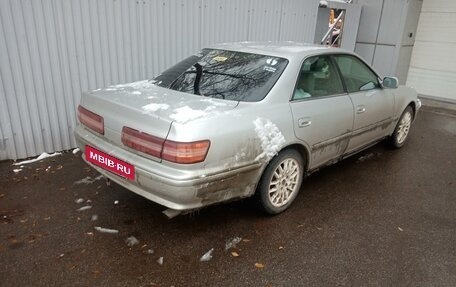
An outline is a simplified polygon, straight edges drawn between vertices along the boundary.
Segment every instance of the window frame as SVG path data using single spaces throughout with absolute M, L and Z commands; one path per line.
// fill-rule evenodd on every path
M 378 89 L 383 89 L 382 80 L 382 79 L 376 71 L 365 61 L 360 57 L 358 55 L 347 53 L 332 53 L 331 56 L 339 72 L 340 77 L 344 84 L 345 90 L 347 94 L 353 94 L 363 92 L 370 91 Z M 336 59 L 336 56 L 345 56 L 352 57 L 360 61 L 364 66 L 376 76 L 378 84 L 378 85 L 379 86 L 372 89 L 353 91 L 355 92 L 349 92 L 346 85 L 346 81 L 345 78 L 342 73 Z
M 297 102 L 313 100 L 324 99 L 329 98 L 346 95 L 348 94 L 347 91 L 345 82 L 342 77 L 340 70 L 337 64 L 332 56 L 335 53 L 319 53 L 321 54 L 316 54 L 308 55 L 304 57 L 299 66 L 299 73 L 298 71 L 297 76 L 295 79 L 295 84 L 292 92 L 290 98 L 289 102 Z M 299 99 L 295 99 L 293 98 L 298 85 L 299 80 L 302 72 L 302 67 L 305 61 L 314 57 L 321 57 L 323 56 L 327 57 L 334 67 L 336 74 L 339 78 L 341 82 L 343 91 L 342 93 L 335 94 L 324 96 L 315 97 L 311 97 Z
M 222 100 L 233 101 L 251 103 L 255 103 L 260 102 L 266 99 L 269 95 L 271 91 L 277 84 L 285 72 L 290 62 L 290 59 L 284 56 L 275 56 L 258 52 L 257 53 L 253 52 L 249 52 L 226 48 L 216 48 L 206 47 L 201 49 L 192 55 L 185 58 L 177 63 L 166 69 L 152 79 L 153 81 L 157 81 L 160 79 L 156 79 L 168 71 L 174 68 L 183 62 L 200 53 L 204 50 L 221 51 L 243 54 L 251 54 L 260 56 L 264 57 L 279 58 L 284 61 L 284 66 L 281 72 L 277 75 L 275 80 L 271 82 L 269 89 L 264 89 L 264 95 L 260 98 L 254 101 L 250 101 L 235 99 L 224 99 Z M 175 90 L 170 88 L 172 87 L 168 85 L 166 86 L 160 86 L 160 87 L 171 90 L 176 92 L 180 92 L 191 95 L 195 94 Z M 182 76 L 187 70 L 183 70 L 175 79 L 176 79 Z M 213 98 L 212 96 L 207 98 Z

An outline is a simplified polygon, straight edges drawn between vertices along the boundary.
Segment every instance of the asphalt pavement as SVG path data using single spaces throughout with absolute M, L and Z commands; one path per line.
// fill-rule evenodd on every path
M 95 171 L 82 162 L 80 155 L 71 152 L 25 165 L 16 174 L 11 161 L 0 162 L 0 286 L 456 286 L 456 115 L 426 108 L 417 117 L 406 145 L 401 150 L 392 150 L 381 143 L 353 157 L 313 174 L 304 181 L 300 194 L 290 209 L 281 215 L 272 217 L 261 214 L 249 200 L 214 206 L 169 220 L 160 213 L 165 209 L 113 183 L 109 188 Z M 99 232 L 95 227 L 117 230 L 118 233 Z M 213 248 L 207 261 L 200 261 L 201 257 Z M 235 245 L 227 250 L 227 242 Z

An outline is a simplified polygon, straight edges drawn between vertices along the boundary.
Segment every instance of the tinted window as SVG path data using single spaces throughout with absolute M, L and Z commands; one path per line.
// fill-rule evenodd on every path
M 315 97 L 321 97 L 340 94 L 344 93 L 343 85 L 335 67 L 329 56 L 317 56 L 306 59 L 303 63 L 293 97 L 293 100 Z
M 379 87 L 378 77 L 369 67 L 356 57 L 348 55 L 334 55 L 335 59 L 344 79 L 347 89 L 348 93 L 354 92 L 374 89 Z
M 255 54 L 213 49 L 204 49 L 199 53 L 188 58 L 167 70 L 155 79 L 157 85 L 178 91 L 209 97 L 240 101 L 248 101 L 250 102 L 262 100 L 267 94 L 280 76 L 288 62 L 286 59 L 275 57 Z

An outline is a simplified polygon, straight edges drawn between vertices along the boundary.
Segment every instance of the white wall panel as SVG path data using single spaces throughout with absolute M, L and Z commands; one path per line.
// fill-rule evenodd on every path
M 394 46 L 389 46 L 377 45 L 373 61 L 373 66 L 376 70 L 381 76 L 390 76 L 395 74 L 395 66 L 393 62 L 396 49 Z
M 413 87 L 422 95 L 448 100 L 456 103 L 456 95 L 454 91 L 456 91 L 456 86 L 455 73 L 440 71 L 425 70 L 413 67 L 410 67 L 408 74 L 407 85 Z
M 452 16 L 452 14 L 446 15 L 446 16 L 441 13 L 428 12 L 423 12 L 420 17 L 419 23 L 420 22 L 417 33 L 416 37 L 416 41 L 444 42 L 456 43 L 456 34 L 455 30 L 456 26 L 456 17 Z
M 432 1 L 424 1 L 418 26 L 415 45 L 412 54 L 411 63 L 406 84 L 413 86 L 417 89 L 418 93 L 438 99 L 444 99 L 456 102 L 456 91 L 456 57 L 454 56 L 456 49 L 456 39 L 453 27 L 456 23 L 456 1 L 452 0 L 436 0 Z
M 316 20 L 318 9 L 319 0 L 307 0 L 303 1 L 283 0 L 283 4 L 279 40 L 288 41 L 308 42 L 312 43 L 315 32 Z
M 454 54 L 456 50 L 456 43 L 448 43 L 444 44 L 436 42 L 421 42 L 415 46 L 414 51 L 414 56 L 411 65 L 416 68 L 428 69 L 435 70 L 446 71 L 456 73 L 456 58 Z
M 201 27 L 202 35 L 202 42 L 203 46 L 221 42 L 245 41 L 249 39 L 248 31 L 249 31 L 248 27 L 250 20 L 249 1 L 241 0 L 203 0 L 202 17 Z
M 375 44 L 369 44 L 357 43 L 355 47 L 355 52 L 359 55 L 368 63 L 372 65 L 375 47 Z
M 0 0 L 0 160 L 22 158 L 71 148 L 75 146 L 73 131 L 77 123 L 75 111 L 82 91 L 154 77 L 161 71 L 204 46 L 218 42 L 272 40 L 313 41 L 319 0 L 99 0 Z
M 408 72 L 410 65 L 411 57 L 413 49 L 413 46 L 404 46 L 400 48 L 399 57 L 398 63 L 396 71 L 396 77 L 398 77 L 400 83 L 406 83 L 407 79 Z
M 402 27 L 401 26 L 403 20 L 402 17 L 404 6 L 403 1 L 391 0 L 385 0 L 384 3 L 383 11 L 381 14 L 381 18 L 378 37 L 378 42 L 384 44 L 396 45 L 398 38 L 398 27 Z
M 358 32 L 357 38 L 357 42 L 370 43 L 375 43 L 377 38 L 377 33 L 379 25 L 382 9 L 382 5 L 384 0 L 378 1 L 380 0 L 359 0 L 358 3 L 362 5 L 361 15 Z
M 455 13 L 456 13 L 456 1 L 452 0 L 425 0 L 427 1 L 423 1 L 423 7 L 422 11 L 427 13 L 428 12 Z
M 282 1 L 272 0 L 251 0 L 249 10 L 251 14 L 250 18 L 249 29 L 249 39 L 254 39 L 257 41 L 265 41 L 275 39 L 279 39 L 280 28 L 282 13 Z

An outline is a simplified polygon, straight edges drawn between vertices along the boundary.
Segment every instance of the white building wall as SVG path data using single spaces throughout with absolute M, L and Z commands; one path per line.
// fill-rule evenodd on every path
M 424 1 L 419 22 L 415 45 L 413 50 L 410 68 L 408 74 L 407 85 L 413 86 L 422 95 L 451 102 L 456 102 L 456 58 L 455 54 L 456 48 L 456 1 L 452 0 L 435 0 L 433 1 Z
M 75 111 L 82 91 L 143 79 L 152 78 L 161 71 L 206 45 L 219 42 L 254 40 L 280 40 L 313 41 L 319 0 L 113 0 L 1 0 L 0 5 L 0 160 L 23 158 L 49 152 L 69 149 L 75 146 L 73 131 L 77 122 Z

